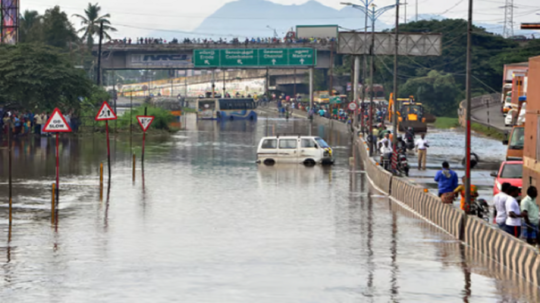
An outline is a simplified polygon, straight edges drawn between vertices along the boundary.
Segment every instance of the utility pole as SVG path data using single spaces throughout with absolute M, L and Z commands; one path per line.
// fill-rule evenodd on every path
M 370 134 L 373 127 L 373 109 L 374 87 L 374 54 L 375 32 L 374 33 L 375 26 L 375 18 L 372 18 L 372 31 L 371 35 L 370 54 L 371 59 L 370 62 L 370 99 L 369 122 L 369 126 Z M 370 157 L 373 156 L 374 140 L 371 138 L 370 143 L 369 153 Z M 375 6 L 372 6 L 372 13 L 375 17 Z
M 99 39 L 98 52 L 98 56 L 97 73 L 97 77 L 96 84 L 99 86 L 101 83 L 101 65 L 102 49 L 103 29 L 103 19 L 100 23 Z
M 335 42 L 331 41 L 330 60 L 330 65 L 329 74 L 330 72 L 329 79 L 329 95 L 332 96 L 333 96 L 333 74 L 334 60 L 333 56 L 334 50 L 334 43 Z
M 514 23 L 513 20 L 513 9 L 515 8 L 514 4 L 514 0 L 506 0 L 505 5 L 500 7 L 500 8 L 504 8 L 504 20 L 503 37 L 507 38 L 512 36 L 514 35 L 513 28 Z
M 470 163 L 471 155 L 471 70 L 472 72 L 471 65 L 472 35 L 473 0 L 469 0 L 468 18 L 467 35 L 467 43 L 466 66 L 466 136 L 466 148 L 465 152 L 466 156 L 466 170 L 465 191 L 465 195 L 466 209 L 470 208 L 471 197 L 471 193 L 470 189 L 471 185 L 471 167 Z
M 399 44 L 399 0 L 396 0 L 396 7 L 395 30 L 395 40 L 394 60 L 393 95 L 393 101 L 392 116 L 393 134 L 394 132 L 392 143 L 393 149 L 392 166 L 395 170 L 397 167 L 397 134 L 398 130 L 397 121 L 397 109 L 398 87 L 398 66 Z

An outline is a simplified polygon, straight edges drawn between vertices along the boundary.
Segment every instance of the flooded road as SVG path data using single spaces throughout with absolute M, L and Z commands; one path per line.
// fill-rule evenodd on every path
M 2 149 L 1 211 L 0 258 L 0 302 L 399 302 L 538 302 L 538 290 L 467 248 L 445 233 L 421 220 L 372 189 L 360 166 L 348 164 L 352 155 L 356 164 L 360 162 L 347 136 L 314 125 L 311 134 L 321 136 L 335 148 L 337 163 L 332 167 L 307 167 L 296 165 L 266 167 L 255 164 L 256 145 L 266 132 L 285 133 L 308 133 L 307 120 L 261 119 L 257 122 L 239 121 L 223 123 L 190 121 L 187 129 L 168 138 L 148 139 L 143 172 L 138 159 L 136 182 L 132 184 L 130 138 L 113 139 L 113 175 L 110 190 L 100 202 L 98 183 L 99 162 L 106 162 L 105 139 L 101 136 L 61 140 L 61 184 L 60 215 L 57 227 L 50 224 L 50 188 L 54 178 L 54 149 L 52 140 L 45 139 L 17 141 L 14 153 L 14 222 L 11 242 L 7 242 L 7 151 Z M 140 154 L 140 137 L 134 137 L 135 153 Z

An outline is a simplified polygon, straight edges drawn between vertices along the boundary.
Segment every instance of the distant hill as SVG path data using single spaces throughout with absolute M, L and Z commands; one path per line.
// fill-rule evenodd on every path
M 192 33 L 185 36 L 194 37 L 203 37 L 216 39 L 222 37 L 229 40 L 234 37 L 242 39 L 249 37 L 274 37 L 273 28 L 277 31 L 278 37 L 284 37 L 287 31 L 294 30 L 296 25 L 324 25 L 328 24 L 339 25 L 341 31 L 353 30 L 364 31 L 364 14 L 359 10 L 345 6 L 339 10 L 324 5 L 314 0 L 309 1 L 300 5 L 283 5 L 264 0 L 238 0 L 224 5 L 203 21 Z M 475 25 L 483 27 L 489 32 L 501 35 L 503 28 L 501 24 L 493 24 L 475 23 Z M 442 20 L 447 18 L 441 15 L 421 14 L 419 20 Z M 376 32 L 395 27 L 395 25 L 377 21 L 375 26 Z M 169 39 L 183 35 L 167 33 L 156 33 L 156 36 L 165 37 Z M 515 35 L 523 35 L 530 36 L 533 31 L 522 31 L 516 28 Z M 409 22 L 415 21 L 412 15 L 408 17 Z M 390 10 L 387 14 L 394 14 Z
M 324 5 L 316 1 L 312 0 L 300 5 L 283 5 L 264 0 L 240 0 L 233 2 L 227 3 L 206 19 L 193 32 L 203 36 L 213 35 L 227 37 L 235 36 L 243 38 L 248 37 L 273 37 L 273 30 L 267 27 L 276 28 L 279 37 L 283 37 L 286 32 L 298 25 L 314 25 L 337 24 L 345 30 L 364 30 L 364 14 L 359 10 L 349 7 L 338 10 Z M 375 28 L 379 31 L 390 27 L 386 24 L 378 21 Z

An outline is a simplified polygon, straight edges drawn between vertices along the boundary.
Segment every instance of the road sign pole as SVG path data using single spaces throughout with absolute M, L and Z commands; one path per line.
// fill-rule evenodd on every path
M 108 167 L 108 171 L 109 181 L 111 181 L 111 167 L 110 154 L 110 150 L 109 133 L 109 129 L 108 122 L 106 119 L 106 133 L 107 149 Z
M 142 162 L 144 162 L 145 145 L 145 136 L 146 132 L 143 132 L 142 148 L 141 161 Z
M 60 133 L 56 132 L 56 201 L 57 207 L 59 204 L 59 134 Z
M 8 152 L 9 170 L 8 174 L 9 182 L 8 180 L 9 186 L 9 233 L 8 237 L 9 241 L 11 240 L 11 236 L 12 216 L 12 149 L 11 142 L 12 130 L 11 126 L 7 125 L 8 145 Z

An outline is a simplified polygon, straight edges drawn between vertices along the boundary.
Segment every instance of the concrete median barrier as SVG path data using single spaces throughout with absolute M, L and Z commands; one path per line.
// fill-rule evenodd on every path
M 465 223 L 464 234 L 464 241 L 473 248 L 487 255 L 497 262 L 505 266 L 510 270 L 518 274 L 528 281 L 535 285 L 539 285 L 540 279 L 540 257 L 538 251 L 533 247 L 496 227 L 490 226 L 484 221 L 474 217 L 468 216 Z
M 365 164 L 365 170 L 368 176 L 377 187 L 397 200 L 409 207 L 419 215 L 449 233 L 454 237 L 467 243 L 474 249 L 504 266 L 534 285 L 540 285 L 540 256 L 538 250 L 529 245 L 525 242 L 516 238 L 476 217 L 467 215 L 462 211 L 450 205 L 442 203 L 439 197 L 427 192 L 422 188 L 415 185 L 406 179 L 393 176 L 375 164 L 373 160 L 369 158 L 365 143 L 362 139 L 358 139 L 357 144 Z

